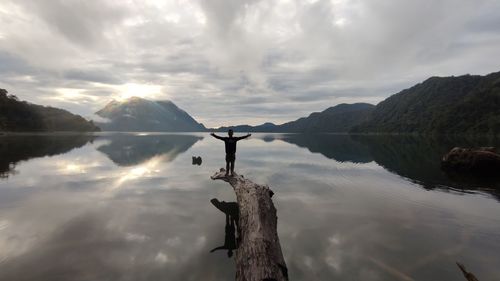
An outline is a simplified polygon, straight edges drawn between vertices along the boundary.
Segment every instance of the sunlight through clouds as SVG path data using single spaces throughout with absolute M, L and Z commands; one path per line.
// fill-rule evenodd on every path
M 116 100 L 121 101 L 128 99 L 132 97 L 139 97 L 153 100 L 161 97 L 162 92 L 162 88 L 160 85 L 146 84 L 131 83 L 127 83 L 127 84 L 116 86 L 112 88 L 116 91 L 116 95 L 112 97 Z
M 490 59 L 500 56 L 500 25 L 498 20 L 499 2 L 494 0 L 406 0 L 281 0 L 277 1 L 247 0 L 221 1 L 176 0 L 120 1 L 26 1 L 4 0 L 0 5 L 0 84 L 9 91 L 30 102 L 63 108 L 84 116 L 91 116 L 113 99 L 120 100 L 135 96 L 151 99 L 169 99 L 209 127 L 220 125 L 222 118 L 230 124 L 258 124 L 264 121 L 286 122 L 335 105 L 339 102 L 377 102 L 431 76 L 447 76 L 468 74 L 485 74 L 499 70 L 497 61 Z
M 81 103 L 79 104 L 88 103 L 99 103 L 99 97 L 87 94 L 85 89 L 69 88 L 58 88 L 54 90 L 54 95 L 41 97 L 42 101 L 48 102 L 51 107 L 54 102 L 71 103 Z

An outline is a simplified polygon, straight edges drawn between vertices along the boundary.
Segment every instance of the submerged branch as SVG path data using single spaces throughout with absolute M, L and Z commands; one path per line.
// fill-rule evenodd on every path
M 457 266 L 459 267 L 463 274 L 465 278 L 469 281 L 478 281 L 478 280 L 472 273 L 467 271 L 464 265 L 458 262 L 457 261 Z

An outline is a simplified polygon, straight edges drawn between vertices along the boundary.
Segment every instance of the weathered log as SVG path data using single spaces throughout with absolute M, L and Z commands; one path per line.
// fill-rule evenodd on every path
M 233 188 L 235 192 L 239 209 L 239 242 L 235 257 L 236 265 L 236 281 L 283 281 L 288 280 L 288 272 L 281 248 L 277 232 L 277 219 L 276 210 L 271 198 L 273 193 L 268 186 L 257 184 L 239 175 L 229 176 L 224 175 L 226 170 L 222 169 L 211 177 L 214 180 L 222 180 L 228 182 Z

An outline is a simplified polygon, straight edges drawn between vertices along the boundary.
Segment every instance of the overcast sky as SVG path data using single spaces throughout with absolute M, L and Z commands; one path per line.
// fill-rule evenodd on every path
M 376 103 L 397 92 L 429 77 L 470 74 L 485 74 L 500 70 L 500 0 L 330 0 L 326 1 L 216 0 L 195 1 L 95 0 L 1 0 L 0 5 L 0 87 L 30 102 L 60 107 L 85 116 L 90 116 L 112 99 L 121 99 L 135 95 L 153 99 L 169 99 L 208 126 L 248 123 L 257 124 L 267 121 L 281 123 L 341 103 L 363 102 Z

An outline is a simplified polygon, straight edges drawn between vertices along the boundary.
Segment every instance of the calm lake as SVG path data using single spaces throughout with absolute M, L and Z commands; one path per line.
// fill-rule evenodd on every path
M 225 216 L 209 202 L 213 198 L 223 201 L 235 201 L 235 196 L 228 183 L 210 180 L 210 176 L 224 164 L 224 144 L 206 134 L 100 134 L 91 135 L 70 135 L 0 136 L 0 280 L 131 280 L 234 280 L 234 260 L 223 251 L 209 252 L 224 243 Z M 258 183 L 268 184 L 275 193 L 273 198 L 278 212 L 278 233 L 291 280 L 465 280 L 454 262 L 460 261 L 482 281 L 500 280 L 500 194 L 498 181 L 444 174 L 440 169 L 439 161 L 442 155 L 454 146 L 477 146 L 496 145 L 489 140 L 462 140 L 333 135 L 316 135 L 254 134 L 250 139 L 239 142 L 235 170 Z M 192 156 L 202 156 L 202 165 L 192 165 Z

